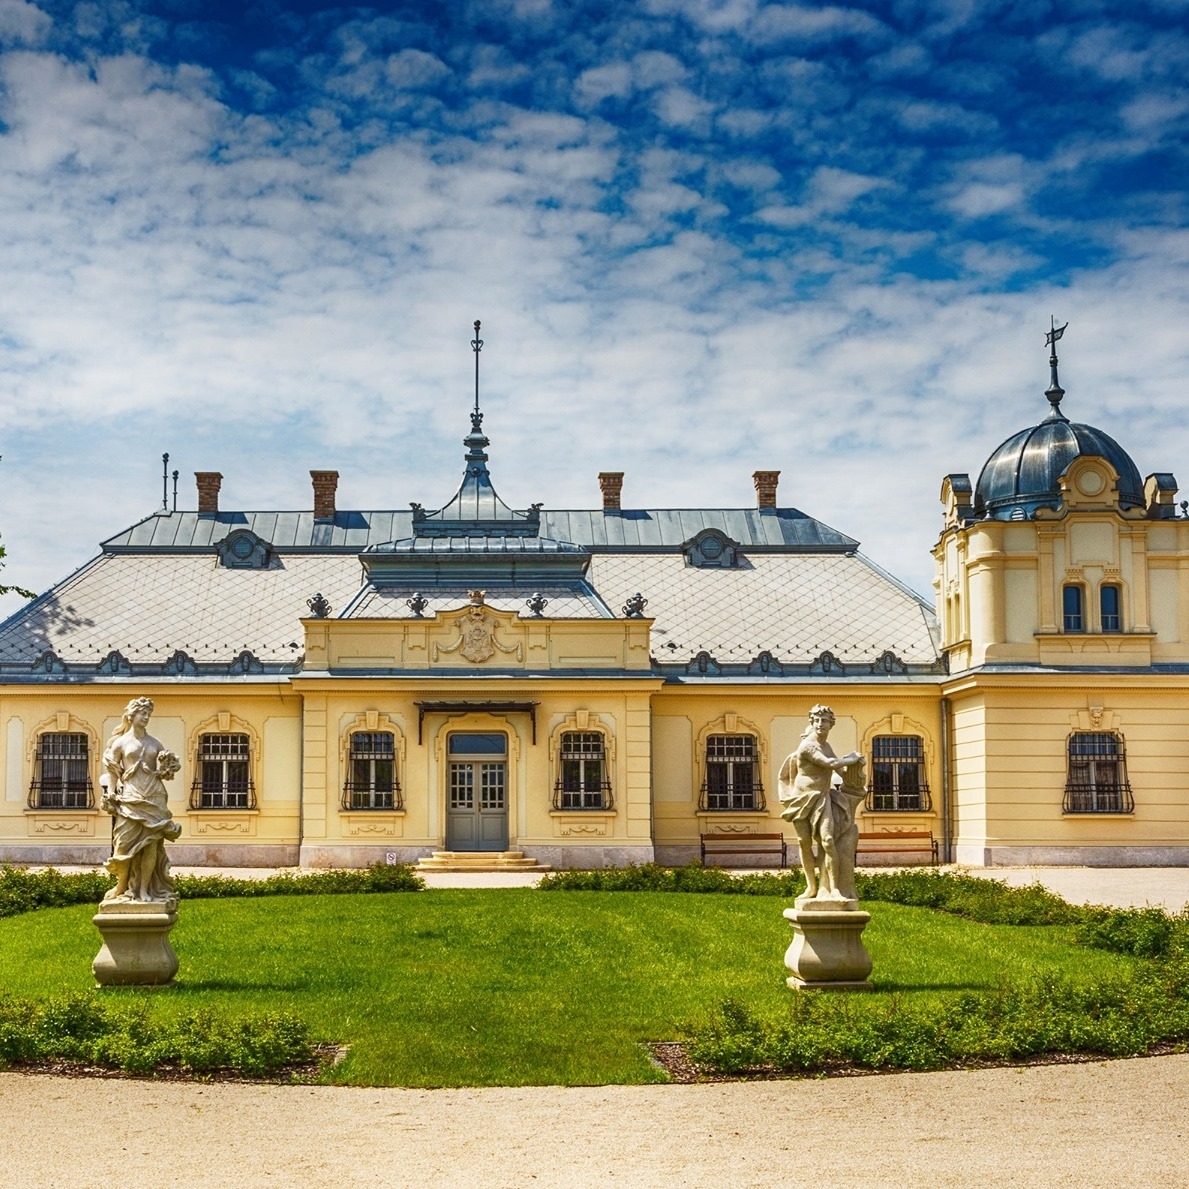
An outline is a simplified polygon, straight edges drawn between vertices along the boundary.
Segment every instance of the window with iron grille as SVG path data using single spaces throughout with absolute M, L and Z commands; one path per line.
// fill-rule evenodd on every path
M 719 734 L 706 737 L 705 778 L 701 792 L 700 809 L 707 811 L 730 810 L 761 810 L 765 808 L 763 789 L 759 776 L 759 756 L 756 736 L 750 735 L 733 735 Z
M 923 739 L 914 735 L 896 735 L 891 736 L 877 736 L 873 739 L 869 789 L 865 805 L 869 812 L 909 811 L 928 812 L 932 807 L 925 775 L 925 763 Z
M 36 809 L 89 809 L 94 807 L 93 789 L 90 777 L 87 734 L 79 732 L 47 732 L 38 736 L 34 772 L 28 800 L 29 807 Z
M 204 734 L 200 736 L 190 803 L 191 809 L 254 809 L 256 802 L 251 775 L 251 760 L 249 736 L 245 733 L 231 732 Z
M 584 809 L 607 810 L 612 807 L 611 789 L 606 759 L 605 738 L 599 731 L 573 731 L 561 733 L 559 752 L 559 770 L 554 793 L 554 809 Z
M 1125 751 L 1122 737 L 1108 732 L 1075 732 L 1069 736 L 1067 780 L 1063 804 L 1063 813 L 1133 813 L 1134 803 L 1126 772 Z
M 388 731 L 356 731 L 349 736 L 346 780 L 343 791 L 342 806 L 343 810 L 390 810 L 404 808 L 396 772 L 395 735 Z

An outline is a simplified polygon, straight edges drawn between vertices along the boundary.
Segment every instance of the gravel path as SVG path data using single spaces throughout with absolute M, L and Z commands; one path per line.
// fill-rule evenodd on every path
M 674 1086 L 439 1090 L 315 1088 L 75 1079 L 29 1074 L 0 1074 L 0 1182 L 23 1187 L 141 1184 L 157 1187 L 346 1186 L 728 1186 L 1104 1186 L 1189 1186 L 1189 1055 L 1099 1063 L 803 1081 Z

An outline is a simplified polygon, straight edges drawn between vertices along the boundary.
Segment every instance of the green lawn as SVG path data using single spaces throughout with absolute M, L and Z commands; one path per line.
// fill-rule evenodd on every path
M 104 995 L 150 995 L 157 1011 L 186 1010 L 207 1005 L 239 1011 L 285 1009 L 305 1018 L 317 1039 L 350 1044 L 350 1057 L 330 1075 L 337 1082 L 410 1086 L 638 1083 L 665 1079 L 650 1063 L 640 1042 L 679 1038 L 682 1024 L 706 1015 L 729 995 L 764 1015 L 777 1014 L 793 993 L 786 988 L 783 955 L 792 934 L 780 911 L 790 902 L 766 897 L 648 893 L 543 893 L 525 890 L 431 890 L 411 895 L 348 895 L 187 901 L 172 939 L 182 963 L 176 986 L 153 991 L 104 991 Z M 865 940 L 875 962 L 873 1001 L 893 993 L 925 998 L 981 989 L 1048 971 L 1087 981 L 1131 963 L 1129 959 L 1073 945 L 1067 928 L 989 926 L 926 910 L 872 902 Z M 90 906 L 43 910 L 0 921 L 0 963 L 7 991 L 35 996 L 91 987 L 90 963 L 100 945 Z

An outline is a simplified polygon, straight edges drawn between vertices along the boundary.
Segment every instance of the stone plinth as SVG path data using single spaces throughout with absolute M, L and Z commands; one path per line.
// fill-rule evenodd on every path
M 802 897 L 795 902 L 796 907 L 783 911 L 793 930 L 793 939 L 785 955 L 785 964 L 791 973 L 786 985 L 794 989 L 870 990 L 872 985 L 867 980 L 872 968 L 872 959 L 862 943 L 861 934 L 871 918 L 869 913 L 857 910 L 857 901 L 815 901 Z
M 104 902 L 93 920 L 104 941 L 92 968 L 98 986 L 140 985 L 161 985 L 170 983 L 178 970 L 178 958 L 169 941 L 169 934 L 177 921 L 176 900 L 157 902 Z

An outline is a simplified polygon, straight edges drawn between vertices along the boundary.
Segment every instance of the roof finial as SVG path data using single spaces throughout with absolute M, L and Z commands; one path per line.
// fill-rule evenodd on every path
M 475 404 L 472 416 L 472 426 L 476 433 L 480 429 L 482 422 L 482 416 L 479 405 L 479 354 L 484 344 L 479 335 L 481 324 L 477 318 L 474 323 L 475 338 L 470 342 L 475 355 Z
M 1058 375 L 1058 358 L 1056 352 L 1056 343 L 1063 335 L 1068 323 L 1057 329 L 1055 323 L 1055 318 L 1051 316 L 1051 329 L 1046 335 L 1046 345 L 1050 345 L 1051 351 L 1049 361 L 1051 372 L 1051 381 L 1050 386 L 1046 391 L 1046 396 L 1052 407 L 1050 416 L 1065 419 L 1058 408 L 1065 393 L 1059 384 Z

